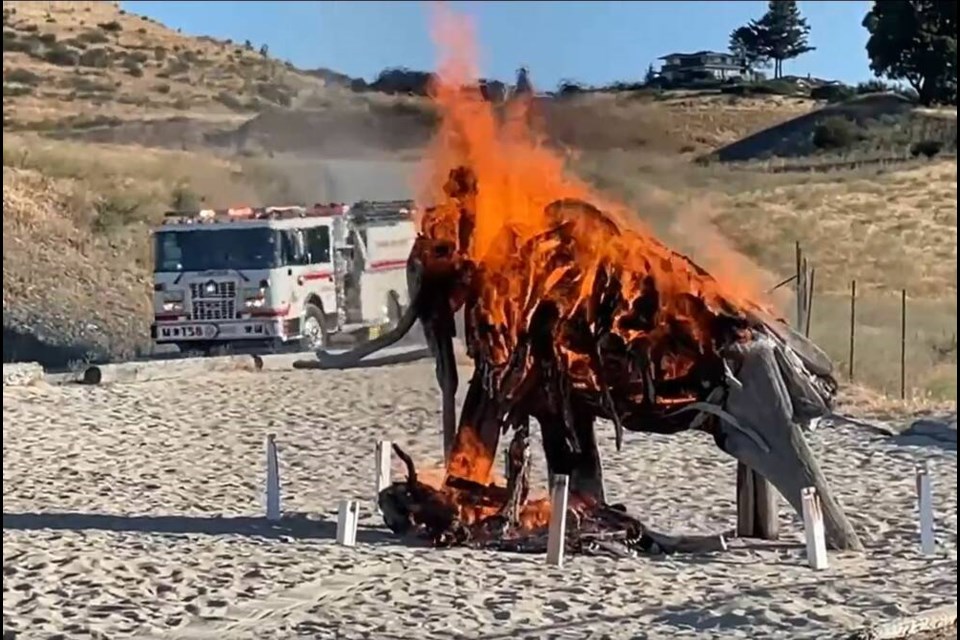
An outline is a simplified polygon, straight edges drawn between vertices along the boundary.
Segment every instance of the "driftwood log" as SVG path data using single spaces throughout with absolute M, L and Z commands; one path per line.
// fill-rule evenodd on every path
M 532 417 L 539 423 L 549 474 L 568 474 L 577 525 L 570 528 L 578 549 L 610 534 L 634 550 L 713 549 L 717 544 L 666 539 L 607 503 L 595 430 L 598 417 L 613 423 L 619 449 L 624 430 L 671 434 L 690 429 L 705 431 L 750 474 L 742 482 L 756 505 L 773 499 L 766 480 L 800 513 L 800 489 L 812 485 L 822 498 L 827 542 L 834 549 L 861 549 L 860 541 L 836 500 L 803 435 L 813 419 L 828 414 L 836 386 L 829 359 L 815 345 L 753 303 L 731 300 L 702 268 L 642 233 L 624 228 L 594 206 L 578 200 L 560 200 L 546 207 L 544 228 L 533 234 L 505 226 L 484 255 L 497 257 L 477 259 L 473 235 L 477 186 L 474 176 L 463 168 L 451 171 L 446 202 L 427 213 L 408 265 L 412 302 L 397 328 L 374 344 L 343 355 L 317 354 L 322 366 L 343 367 L 398 339 L 419 320 L 436 361 L 441 390 L 448 480 L 445 486 L 431 489 L 418 482 L 411 460 L 409 478 L 380 496 L 388 523 L 398 533 L 416 529 L 437 544 L 506 545 L 524 483 L 522 457 L 512 458 L 507 490 L 491 488 L 489 481 L 501 435 L 526 433 Z M 475 367 L 458 420 L 453 398 L 458 382 L 452 346 L 455 311 L 464 309 L 466 347 Z M 459 504 L 481 501 L 494 516 L 464 521 Z M 775 523 L 752 522 L 748 534 L 773 535 Z M 537 547 L 527 536 L 524 545 Z

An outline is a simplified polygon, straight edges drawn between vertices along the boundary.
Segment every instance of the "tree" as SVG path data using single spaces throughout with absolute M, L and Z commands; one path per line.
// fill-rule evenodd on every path
M 259 50 L 259 54 L 264 58 L 268 57 L 269 53 L 269 49 L 267 44 L 262 44 Z
M 658 74 L 654 68 L 653 64 L 650 64 L 645 74 L 644 81 L 644 85 L 650 85 L 655 83 L 658 78 Z
M 730 52 L 741 60 L 744 67 L 744 71 L 751 71 L 758 66 L 765 66 L 769 62 L 760 49 L 759 34 L 751 25 L 746 25 L 738 28 L 731 33 L 729 47 Z
M 730 39 L 731 52 L 742 56 L 748 64 L 755 65 L 770 60 L 774 62 L 774 78 L 782 78 L 782 62 L 799 56 L 815 49 L 807 44 L 810 30 L 805 19 L 801 16 L 795 0 L 771 0 L 768 5 L 768 11 L 758 20 L 753 20 L 747 25 L 739 28 L 732 33 Z
M 883 76 L 893 80 L 904 80 L 916 90 L 921 104 L 929 105 L 935 102 L 955 102 L 957 90 L 957 3 L 937 0 L 899 0 L 875 3 L 864 19 L 863 24 L 870 34 L 866 47 L 871 69 L 879 77 Z

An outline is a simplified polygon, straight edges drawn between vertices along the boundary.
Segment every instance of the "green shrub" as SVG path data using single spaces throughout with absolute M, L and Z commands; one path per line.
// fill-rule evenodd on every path
M 12 31 L 3 31 L 3 51 L 8 52 L 22 52 L 34 56 L 40 47 L 39 41 L 34 38 L 19 39 L 16 32 Z
M 815 100 L 824 100 L 831 103 L 846 101 L 854 97 L 856 93 L 854 89 L 846 85 L 840 84 L 834 84 L 832 85 L 822 85 L 811 90 L 811 98 Z
M 216 100 L 228 108 L 235 111 L 246 111 L 247 109 L 246 105 L 233 93 L 229 91 L 220 91 L 216 97 Z
M 862 132 L 856 123 L 842 116 L 831 116 L 826 118 L 814 128 L 812 144 L 818 149 L 825 150 L 832 150 L 848 148 L 863 138 Z
M 5 83 L 3 85 L 3 97 L 17 97 L 32 94 L 34 89 L 30 86 L 18 85 L 9 85 Z
M 89 30 L 77 35 L 76 40 L 90 44 L 104 44 L 110 41 L 108 37 L 103 32 L 94 30 Z
M 9 71 L 4 79 L 4 81 L 22 84 L 24 85 L 35 86 L 41 82 L 42 78 L 40 75 L 26 69 L 18 68 L 14 68 Z
M 922 140 L 910 146 L 910 153 L 914 158 L 922 155 L 928 158 L 932 158 L 938 154 L 943 148 L 943 143 L 938 140 Z
M 200 209 L 203 201 L 203 199 L 186 184 L 180 183 L 172 190 L 171 195 L 170 206 L 173 211 L 192 211 Z
M 738 96 L 761 95 L 792 95 L 797 93 L 797 87 L 793 84 L 789 82 L 781 80 L 767 80 L 757 82 L 747 83 L 725 84 L 720 87 L 720 92 L 724 94 Z
M 59 66 L 75 66 L 79 62 L 80 56 L 77 51 L 66 46 L 58 44 L 46 50 L 43 55 L 44 60 L 52 64 Z
M 142 77 L 144 74 L 143 70 L 139 63 L 134 60 L 128 57 L 123 64 L 123 68 L 126 70 L 127 74 L 133 77 Z
M 95 68 L 108 68 L 112 62 L 110 50 L 100 47 L 87 50 L 80 54 L 79 59 L 79 66 Z

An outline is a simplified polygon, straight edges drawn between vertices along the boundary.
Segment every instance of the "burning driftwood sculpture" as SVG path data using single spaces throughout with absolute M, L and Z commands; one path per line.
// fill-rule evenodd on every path
M 549 473 L 570 477 L 568 547 L 667 550 L 717 548 L 717 539 L 673 538 L 654 533 L 606 499 L 595 430 L 598 417 L 613 423 L 619 448 L 624 430 L 669 433 L 695 429 L 710 433 L 719 447 L 774 484 L 799 513 L 803 487 L 813 486 L 821 497 L 828 545 L 843 549 L 859 549 L 861 543 L 835 500 L 802 433 L 812 418 L 825 414 L 836 389 L 829 361 L 821 351 L 753 301 L 626 220 L 624 213 L 564 171 L 564 160 L 539 142 L 529 126 L 532 97 L 519 97 L 497 113 L 472 83 L 467 30 L 451 21 L 439 41 L 447 45 L 431 95 L 440 115 L 440 128 L 426 155 L 424 198 L 437 205 L 425 212 L 407 267 L 411 303 L 395 330 L 345 355 L 318 354 L 320 367 L 345 367 L 401 338 L 419 320 L 434 357 L 441 392 L 446 474 L 440 487 L 421 482 L 413 461 L 398 450 L 408 465 L 408 479 L 383 490 L 378 498 L 387 524 L 396 532 L 415 532 L 436 543 L 539 549 L 548 510 L 545 503 L 528 499 L 529 419 L 539 423 Z M 453 346 L 456 312 L 464 313 L 464 341 L 475 366 L 458 420 L 455 401 L 458 378 Z M 491 473 L 500 437 L 513 430 L 507 487 L 492 485 Z
M 530 417 L 539 422 L 549 472 L 569 475 L 575 523 L 569 535 L 584 548 L 616 540 L 630 548 L 667 550 L 713 548 L 715 542 L 667 537 L 653 532 L 606 501 L 594 428 L 597 417 L 611 421 L 620 447 L 624 430 L 667 433 L 696 429 L 710 433 L 719 447 L 773 483 L 799 513 L 803 487 L 814 486 L 822 499 L 827 540 L 834 549 L 860 549 L 860 543 L 815 460 L 802 432 L 812 419 L 826 414 L 836 388 L 828 358 L 814 345 L 756 305 L 726 296 L 717 282 L 693 262 L 638 231 L 624 227 L 589 203 L 562 198 L 546 206 L 536 233 L 504 225 L 478 261 L 475 240 L 477 181 L 471 170 L 460 168 L 450 173 L 444 205 L 428 213 L 407 267 L 412 303 L 396 330 L 354 351 L 340 355 L 318 354 L 324 366 L 344 367 L 398 339 L 419 319 L 432 350 L 443 398 L 443 424 L 447 454 L 447 484 L 435 489 L 419 482 L 412 461 L 398 450 L 408 466 L 409 479 L 384 491 L 379 500 L 387 522 L 396 532 L 416 530 L 436 543 L 539 548 L 532 524 L 545 522 L 543 505 L 526 501 L 527 438 Z M 475 366 L 458 422 L 453 398 L 458 384 L 453 352 L 454 312 L 464 309 L 466 346 Z M 506 489 L 489 483 L 501 433 L 515 431 Z

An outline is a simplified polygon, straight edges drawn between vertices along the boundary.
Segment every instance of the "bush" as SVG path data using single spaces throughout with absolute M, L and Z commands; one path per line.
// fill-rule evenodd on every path
M 247 106 L 233 93 L 229 91 L 220 91 L 216 97 L 216 100 L 228 108 L 235 111 L 245 111 Z
M 123 66 L 126 71 L 128 75 L 138 78 L 143 76 L 144 74 L 142 67 L 135 61 L 131 59 L 124 60 Z
M 866 94 L 892 92 L 896 90 L 896 87 L 889 85 L 881 80 L 877 79 L 873 79 L 866 82 L 862 82 L 857 85 L 854 92 L 859 95 Z
M 54 44 L 56 41 L 56 35 L 51 33 L 46 33 L 38 35 L 38 40 L 45 45 L 49 46 Z
M 830 103 L 842 102 L 850 99 L 854 97 L 856 93 L 854 89 L 846 85 L 840 84 L 833 84 L 831 85 L 823 85 L 812 89 L 810 94 L 812 99 L 817 100 L 824 100 Z
M 107 82 L 102 82 L 82 75 L 80 76 L 74 76 L 65 80 L 63 84 L 80 92 L 100 92 L 113 93 L 114 89 L 113 85 Z
M 42 77 L 39 75 L 26 69 L 14 68 L 9 71 L 4 79 L 4 81 L 22 84 L 24 85 L 35 86 L 41 82 Z
M 200 196 L 185 184 L 179 184 L 172 190 L 170 204 L 172 210 L 181 212 L 186 211 L 200 210 L 203 200 Z
M 813 133 L 813 144 L 817 149 L 826 150 L 847 148 L 863 138 L 862 133 L 856 123 L 842 116 L 830 116 L 816 126 Z
M 155 91 L 163 95 L 169 94 L 171 91 L 171 85 L 167 83 L 160 83 L 154 86 Z
M 32 94 L 34 90 L 32 86 L 14 85 L 9 85 L 5 83 L 3 85 L 3 97 L 17 97 Z
M 122 27 L 119 22 L 115 21 L 111 21 L 103 23 L 98 23 L 98 27 L 104 31 L 111 33 L 117 33 L 122 31 Z
M 3 31 L 3 51 L 8 52 L 22 52 L 27 54 L 33 56 L 39 48 L 39 41 L 34 38 L 24 39 L 18 39 L 17 33 L 13 31 Z
M 105 197 L 101 197 L 94 205 L 96 216 L 93 221 L 92 226 L 94 231 L 100 233 L 109 233 L 124 226 L 130 222 L 135 221 L 141 218 L 140 211 L 142 203 L 134 198 L 120 194 L 112 194 Z
M 929 159 L 937 155 L 943 148 L 943 143 L 938 140 L 922 140 L 910 146 L 910 154 L 914 157 L 919 157 L 921 154 Z
M 52 64 L 59 66 L 74 66 L 79 62 L 80 56 L 77 51 L 62 45 L 56 45 L 46 50 L 43 55 L 44 60 Z
M 111 55 L 109 50 L 101 47 L 85 50 L 79 57 L 79 66 L 95 68 L 106 68 L 110 66 L 111 62 Z
M 722 94 L 739 96 L 760 95 L 794 95 L 797 91 L 797 87 L 793 84 L 789 82 L 781 80 L 758 81 L 760 82 L 745 83 L 725 84 L 719 87 Z
M 158 62 L 162 62 L 166 57 L 167 52 L 165 48 L 161 46 L 156 46 L 153 51 L 154 59 Z
M 258 83 L 256 87 L 257 95 L 269 101 L 282 106 L 287 107 L 291 106 L 293 97 L 291 92 L 286 86 L 266 83 Z
M 109 38 L 100 31 L 90 30 L 76 36 L 76 40 L 90 44 L 103 44 L 109 42 Z

